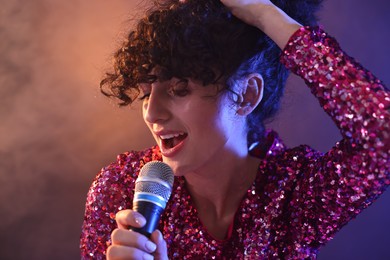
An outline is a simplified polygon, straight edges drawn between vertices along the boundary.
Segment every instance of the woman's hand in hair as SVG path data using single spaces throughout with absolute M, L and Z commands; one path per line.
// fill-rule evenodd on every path
M 292 34 L 302 26 L 290 17 L 282 10 L 276 6 L 269 0 L 221 0 L 221 2 L 231 10 L 232 14 L 246 23 L 256 27 L 268 35 L 279 47 L 283 49 L 287 43 Z

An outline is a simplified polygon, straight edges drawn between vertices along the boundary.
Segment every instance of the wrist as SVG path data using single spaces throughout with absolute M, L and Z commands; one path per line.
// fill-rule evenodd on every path
M 256 5 L 253 7 L 251 12 L 253 17 L 254 23 L 255 26 L 259 29 L 263 31 L 268 27 L 267 23 L 271 23 L 271 21 L 275 19 L 275 15 L 279 15 L 279 11 L 277 7 L 272 4 L 262 4 L 260 5 Z
M 303 25 L 301 25 L 290 17 L 281 9 L 273 5 L 263 5 L 255 7 L 253 12 L 258 14 L 255 23 L 254 23 L 257 28 L 261 30 L 267 35 L 282 49 L 284 48 L 292 34 L 298 30 Z

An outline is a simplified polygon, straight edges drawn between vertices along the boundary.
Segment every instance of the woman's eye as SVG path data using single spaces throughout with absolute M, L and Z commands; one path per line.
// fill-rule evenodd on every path
M 189 88 L 188 87 L 188 80 L 182 79 L 175 83 L 168 91 L 171 96 L 174 96 L 183 97 L 189 94 L 190 92 Z
M 148 98 L 149 98 L 151 91 L 151 85 L 147 83 L 140 83 L 139 85 L 140 97 L 138 99 L 140 100 L 144 100 Z
M 183 97 L 189 94 L 189 90 L 187 89 L 176 89 L 178 90 L 173 90 L 173 94 L 174 96 Z
M 151 93 L 146 93 L 148 94 L 142 94 L 142 96 L 138 98 L 138 99 L 142 101 L 149 98 L 150 94 Z

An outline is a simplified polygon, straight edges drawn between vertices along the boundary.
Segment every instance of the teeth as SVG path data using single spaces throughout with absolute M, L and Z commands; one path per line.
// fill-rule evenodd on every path
M 160 138 L 164 140 L 167 139 L 169 139 L 180 136 L 180 135 L 184 135 L 184 133 L 179 133 L 175 134 L 170 134 L 164 135 L 160 135 Z

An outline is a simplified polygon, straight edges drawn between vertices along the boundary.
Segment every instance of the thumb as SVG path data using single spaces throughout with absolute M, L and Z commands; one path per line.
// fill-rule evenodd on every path
M 164 260 L 168 260 L 167 251 L 167 246 L 166 242 L 163 238 L 162 234 L 159 230 L 155 230 L 151 235 L 150 239 L 156 244 L 157 248 L 153 255 L 155 259 Z

